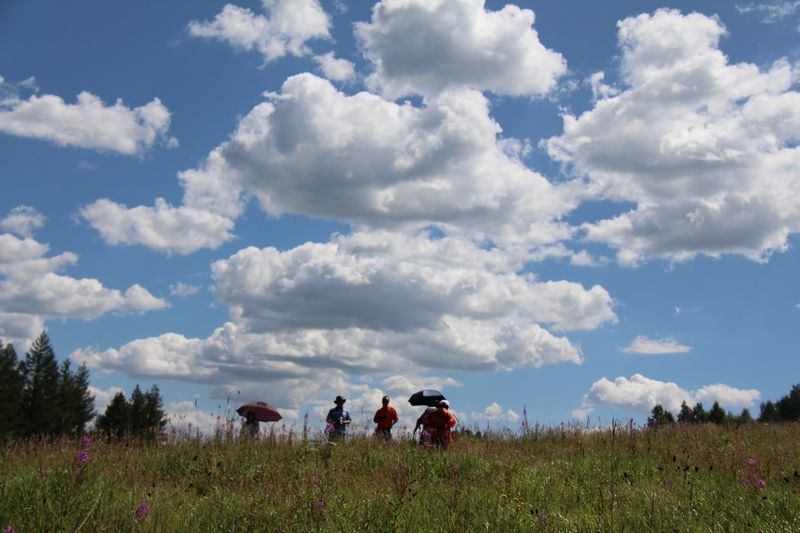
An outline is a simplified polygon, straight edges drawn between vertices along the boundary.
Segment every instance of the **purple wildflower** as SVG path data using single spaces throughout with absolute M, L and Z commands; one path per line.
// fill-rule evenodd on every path
M 90 437 L 88 436 L 84 436 L 81 441 L 81 447 L 83 448 L 87 448 L 91 445 L 92 441 Z
M 17 530 L 12 526 L 11 525 L 7 525 L 4 529 L 4 533 L 18 533 L 18 530 Z
M 749 458 L 744 462 L 749 466 L 753 466 L 757 465 L 758 462 L 756 458 Z
M 540 511 L 537 516 L 539 520 L 543 522 L 546 521 L 549 515 L 548 513 L 544 511 Z
M 326 504 L 324 500 L 317 500 L 314 504 L 315 509 L 320 511 L 324 509 L 326 505 Z
M 88 463 L 90 458 L 88 450 L 82 450 L 77 452 L 74 459 L 74 465 L 78 468 L 84 468 Z
M 138 507 L 135 514 L 138 519 L 143 519 L 148 516 L 150 510 L 149 506 L 147 502 L 142 502 Z
M 324 431 L 325 434 L 328 435 L 332 434 L 334 432 L 335 428 L 333 424 L 332 423 L 328 423 L 325 428 Z
M 741 481 L 741 484 L 745 487 L 749 487 L 751 483 L 751 480 L 747 478 L 743 478 Z
M 757 481 L 759 489 L 764 489 L 766 484 L 766 483 L 764 479 L 758 479 Z

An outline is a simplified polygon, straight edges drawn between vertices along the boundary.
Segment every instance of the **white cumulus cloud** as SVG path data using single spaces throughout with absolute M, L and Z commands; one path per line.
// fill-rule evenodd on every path
M 265 15 L 257 14 L 249 9 L 227 3 L 211 22 L 191 21 L 188 27 L 189 32 L 193 37 L 216 39 L 227 43 L 236 49 L 246 51 L 254 50 L 261 54 L 266 61 L 273 61 L 289 54 L 296 56 L 308 55 L 310 51 L 306 42 L 312 39 L 330 39 L 330 22 L 329 17 L 322 8 L 317 0 L 261 0 Z
M 685 353 L 691 351 L 691 347 L 680 343 L 674 339 L 670 338 L 655 339 L 651 339 L 645 336 L 637 336 L 628 347 L 623 350 L 628 353 L 649 354 L 662 354 Z
M 45 223 L 46 217 L 34 208 L 26 205 L 21 205 L 12 209 L 7 216 L 0 220 L 0 230 L 11 232 L 22 237 L 32 237 L 34 231 L 42 227 Z
M 200 286 L 189 284 L 182 282 L 178 282 L 174 284 L 170 284 L 169 288 L 170 290 L 170 294 L 174 296 L 184 297 L 193 295 L 199 292 L 201 288 Z
M 315 56 L 314 59 L 319 66 L 325 78 L 334 81 L 342 82 L 350 80 L 355 77 L 355 65 L 346 59 L 336 58 L 334 52 L 330 52 L 326 54 Z
M 351 96 L 337 90 L 329 81 L 307 73 L 289 77 L 279 94 L 269 93 L 269 100 L 254 107 L 240 122 L 230 139 L 212 151 L 201 166 L 178 174 L 184 190 L 183 206 L 171 207 L 162 202 L 154 208 L 127 208 L 103 199 L 82 211 L 109 243 L 139 243 L 158 250 L 188 253 L 202 247 L 214 248 L 227 238 L 230 227 L 217 217 L 235 220 L 243 211 L 247 198 L 255 197 L 271 217 L 289 213 L 342 221 L 359 228 L 385 228 L 413 231 L 433 225 L 450 234 L 464 235 L 523 253 L 571 237 L 572 231 L 560 218 L 576 206 L 570 192 L 527 168 L 517 157 L 507 154 L 507 143 L 498 138 L 501 129 L 489 114 L 489 101 L 477 91 L 454 90 L 426 100 L 422 107 L 394 103 L 364 92 Z M 180 237 L 177 228 L 191 233 Z
M 105 105 L 99 97 L 85 90 L 79 94 L 75 103 L 66 103 L 60 96 L 45 94 L 40 96 L 35 94 L 24 100 L 14 93 L 0 99 L 0 132 L 23 137 L 46 140 L 61 146 L 71 146 L 102 151 L 110 151 L 128 155 L 139 154 L 160 140 L 171 146 L 178 142 L 167 137 L 170 121 L 170 112 L 157 97 L 141 107 L 129 108 L 119 99 L 112 105 Z
M 581 408 L 573 411 L 573 416 L 585 417 L 598 405 L 629 408 L 644 412 L 650 412 L 657 403 L 675 415 L 680 411 L 681 403 L 685 401 L 689 407 L 700 401 L 707 406 L 716 402 L 727 408 L 748 407 L 761 398 L 760 391 L 753 389 L 738 389 L 727 385 L 719 384 L 706 385 L 695 391 L 688 391 L 673 382 L 665 382 L 648 378 L 640 374 L 635 374 L 629 379 L 621 376 L 612 381 L 604 377 L 594 383 L 587 394 L 583 397 Z
M 188 254 L 203 248 L 216 248 L 233 237 L 232 232 L 235 223 L 226 217 L 210 211 L 185 206 L 173 207 L 159 197 L 154 207 L 138 206 L 130 209 L 125 206 L 106 199 L 100 199 L 80 210 L 81 215 L 97 230 L 106 242 L 113 245 L 122 244 L 140 244 L 164 253 Z
M 533 25 L 535 18 L 533 11 L 510 4 L 497 11 L 486 11 L 483 0 L 383 0 L 374 6 L 370 22 L 355 23 L 355 30 L 367 57 L 374 66 L 374 73 L 367 78 L 368 86 L 391 99 L 410 94 L 431 95 L 450 87 L 465 86 L 498 94 L 536 96 L 544 95 L 554 88 L 559 77 L 566 73 L 566 63 L 562 56 L 543 45 Z
M 213 264 L 214 295 L 230 309 L 231 320 L 207 338 L 190 338 L 174 333 L 133 341 L 121 347 L 101 351 L 86 349 L 73 352 L 72 358 L 93 368 L 207 384 L 219 395 L 238 390 L 258 390 L 266 380 L 275 391 L 284 391 L 294 399 L 283 407 L 294 408 L 326 391 L 349 390 L 348 376 L 370 376 L 382 379 L 387 392 L 409 394 L 414 387 L 458 386 L 454 379 L 430 377 L 444 370 L 484 370 L 532 367 L 561 362 L 582 363 L 581 348 L 546 329 L 593 329 L 616 320 L 610 295 L 601 287 L 584 288 L 577 282 L 538 282 L 533 276 L 515 274 L 521 264 L 498 251 L 478 248 L 467 239 L 377 232 L 338 236 L 328 243 L 308 243 L 289 250 L 247 248 Z M 300 387 L 307 391 L 300 396 L 289 392 Z
M 749 63 L 731 63 L 718 47 L 727 30 L 717 18 L 664 9 L 626 19 L 618 23 L 622 80 L 618 88 L 602 89 L 599 75 L 595 80 L 597 101 L 594 108 L 578 116 L 564 115 L 564 133 L 545 142 L 550 156 L 566 165 L 574 175 L 587 178 L 587 185 L 576 194 L 583 198 L 606 199 L 635 203 L 637 207 L 618 216 L 582 225 L 587 240 L 607 243 L 618 250 L 618 262 L 632 266 L 653 256 L 681 262 L 700 254 L 717 257 L 723 254 L 740 254 L 757 261 L 765 260 L 772 252 L 786 250 L 788 236 L 800 229 L 800 182 L 796 170 L 800 162 L 800 94 L 793 88 L 797 74 L 786 60 L 780 59 L 765 69 Z
M 42 329 L 46 318 L 78 318 L 90 320 L 110 312 L 142 312 L 169 307 L 168 302 L 154 296 L 146 289 L 136 283 L 124 291 L 106 288 L 99 280 L 91 278 L 74 278 L 56 272 L 77 263 L 77 256 L 70 252 L 48 257 L 49 246 L 30 238 L 21 238 L 8 233 L 0 235 L 0 326 L 0 337 L 25 347 Z
M 481 421 L 515 423 L 519 422 L 520 416 L 514 411 L 510 409 L 506 409 L 496 402 L 493 402 L 480 412 L 472 412 L 470 418 L 472 421 L 480 423 Z

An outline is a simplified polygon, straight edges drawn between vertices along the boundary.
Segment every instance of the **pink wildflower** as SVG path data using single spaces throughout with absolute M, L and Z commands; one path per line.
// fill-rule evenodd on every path
M 7 525 L 4 529 L 4 533 L 18 533 L 18 530 L 17 530 L 12 526 L 11 525 Z
M 758 479 L 757 481 L 759 489 L 764 489 L 766 484 L 765 480 L 763 479 Z
M 749 458 L 744 462 L 749 466 L 753 466 L 757 465 L 758 462 L 756 458 Z
M 83 448 L 87 448 L 91 445 L 92 439 L 88 436 L 84 436 L 81 441 L 81 447 Z
M 142 502 L 138 507 L 135 514 L 138 519 L 142 519 L 148 516 L 150 510 L 149 506 L 147 502 Z
M 321 500 L 317 500 L 314 505 L 315 509 L 319 510 L 320 511 L 324 509 L 326 505 L 325 501 Z
M 84 468 L 88 463 L 90 458 L 89 454 L 87 450 L 80 450 L 75 456 L 74 461 L 74 465 L 78 468 Z

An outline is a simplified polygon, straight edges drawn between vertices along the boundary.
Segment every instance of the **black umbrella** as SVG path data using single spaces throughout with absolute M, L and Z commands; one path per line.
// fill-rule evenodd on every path
M 439 390 L 422 390 L 413 394 L 409 399 L 409 403 L 413 406 L 436 406 L 439 401 L 446 399 L 444 395 Z

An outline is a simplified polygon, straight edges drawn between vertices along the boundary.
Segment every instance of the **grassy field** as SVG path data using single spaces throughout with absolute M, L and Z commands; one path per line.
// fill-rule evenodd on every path
M 800 531 L 800 424 L 752 424 L 737 426 L 674 426 L 657 430 L 618 430 L 586 433 L 570 428 L 535 429 L 523 437 L 460 437 L 445 453 L 419 447 L 407 442 L 380 443 L 368 438 L 358 438 L 333 446 L 321 442 L 273 437 L 254 442 L 244 440 L 173 438 L 167 444 L 112 443 L 96 438 L 89 443 L 74 440 L 11 443 L 0 448 L 0 527 L 14 531 L 528 531 Z

